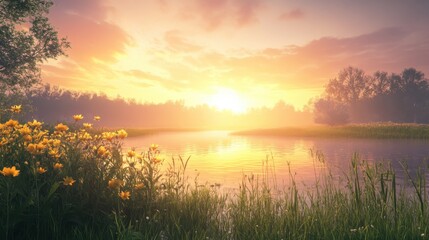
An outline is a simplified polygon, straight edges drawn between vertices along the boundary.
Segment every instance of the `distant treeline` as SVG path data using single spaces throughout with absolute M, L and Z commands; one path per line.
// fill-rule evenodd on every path
M 307 111 L 296 111 L 293 107 L 282 102 L 278 102 L 273 108 L 257 108 L 251 109 L 246 113 L 241 115 L 237 115 L 228 111 L 220 111 L 207 105 L 202 105 L 191 107 L 186 107 L 183 101 L 170 101 L 165 103 L 157 104 L 150 103 L 140 104 L 133 100 L 127 100 L 120 98 L 112 99 L 102 94 L 75 92 L 45 85 L 44 87 L 32 93 L 28 98 L 33 109 L 33 111 L 25 116 L 26 119 L 36 118 L 47 123 L 66 122 L 71 122 L 73 114 L 84 114 L 84 121 L 91 122 L 94 115 L 99 115 L 102 119 L 99 125 L 107 127 L 164 128 L 251 128 L 278 127 L 290 125 L 312 124 L 311 112 Z
M 323 96 L 314 102 L 314 119 L 316 123 L 320 123 L 333 125 L 349 123 L 386 122 L 429 123 L 429 91 L 428 82 L 423 73 L 413 68 L 404 69 L 400 74 L 378 71 L 371 75 L 367 75 L 363 70 L 351 67 L 348 67 L 340 72 L 336 78 L 330 80 L 325 89 Z

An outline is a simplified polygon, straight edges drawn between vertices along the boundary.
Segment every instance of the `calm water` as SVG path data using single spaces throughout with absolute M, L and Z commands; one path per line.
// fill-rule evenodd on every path
M 166 162 L 173 157 L 181 156 L 184 158 L 191 157 L 188 165 L 187 172 L 191 180 L 198 175 L 198 182 L 213 184 L 217 183 L 226 188 L 236 188 L 241 181 L 244 174 L 252 174 L 261 177 L 267 165 L 272 177 L 271 180 L 280 186 L 288 185 L 290 180 L 289 167 L 298 184 L 310 186 L 314 183 L 316 174 L 328 167 L 335 176 L 343 176 L 348 171 L 353 154 L 358 153 L 361 158 L 371 163 L 390 161 L 401 177 L 402 168 L 398 161 L 405 161 L 410 169 L 414 171 L 423 163 L 428 167 L 429 151 L 429 141 L 419 140 L 406 140 L 390 139 L 386 140 L 374 139 L 337 139 L 315 138 L 293 138 L 233 136 L 227 131 L 204 131 L 200 132 L 181 132 L 161 133 L 148 136 L 127 138 L 124 148 L 135 147 L 139 151 L 145 151 L 150 144 L 157 143 Z M 310 151 L 323 153 L 325 160 L 325 165 L 315 164 Z

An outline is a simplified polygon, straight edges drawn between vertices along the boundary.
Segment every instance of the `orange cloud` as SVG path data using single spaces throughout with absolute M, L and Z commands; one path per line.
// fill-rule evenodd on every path
M 406 42 L 412 33 L 399 28 L 386 28 L 371 33 L 349 38 L 338 38 L 328 37 L 319 39 L 302 46 L 290 46 L 283 48 L 269 48 L 259 51 L 248 51 L 241 54 L 221 54 L 216 52 L 203 50 L 190 55 L 178 62 L 169 58 L 159 59 L 157 64 L 162 65 L 169 74 L 169 80 L 166 87 L 185 88 L 198 86 L 203 87 L 209 85 L 228 85 L 241 88 L 246 85 L 277 86 L 282 90 L 310 88 L 320 88 L 341 69 L 350 65 L 362 68 L 370 73 L 377 70 L 397 72 L 408 66 L 413 66 L 423 69 L 428 67 L 429 45 L 423 41 L 419 42 Z M 409 51 L 413 52 L 414 60 L 409 55 Z M 173 52 L 167 56 L 174 56 Z
M 304 16 L 304 12 L 300 9 L 293 9 L 293 10 L 286 12 L 282 13 L 279 17 L 280 20 L 285 21 L 293 20 L 303 18 Z
M 183 19 L 188 20 L 196 20 L 206 31 L 213 31 L 225 25 L 237 27 L 242 27 L 257 22 L 258 17 L 257 16 L 259 10 L 262 2 L 261 0 L 195 0 L 190 4 L 185 6 L 180 12 Z
M 133 38 L 117 25 L 110 23 L 106 21 L 108 14 L 112 9 L 104 5 L 104 1 L 98 0 L 93 0 L 89 1 L 83 0 L 75 0 L 71 1 L 61 0 L 56 0 L 50 13 L 50 17 L 53 24 L 59 31 L 62 36 L 66 36 L 71 43 L 72 47 L 68 52 L 69 57 L 77 62 L 84 62 L 87 64 L 94 59 L 110 62 L 115 62 L 115 54 L 124 52 L 126 47 L 133 44 Z

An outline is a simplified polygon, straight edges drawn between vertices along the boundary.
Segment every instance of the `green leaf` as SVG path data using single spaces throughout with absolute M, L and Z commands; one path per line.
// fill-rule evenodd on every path
M 56 191 L 60 185 L 60 183 L 56 182 L 51 186 L 51 187 L 47 196 L 47 200 L 49 200 L 51 197 Z

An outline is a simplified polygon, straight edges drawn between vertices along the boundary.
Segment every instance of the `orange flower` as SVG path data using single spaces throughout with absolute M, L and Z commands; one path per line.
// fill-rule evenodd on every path
M 55 130 L 60 131 L 60 132 L 63 131 L 67 131 L 69 129 L 68 126 L 61 123 L 59 123 L 55 128 Z
M 33 138 L 29 135 L 25 135 L 23 138 L 25 142 L 30 142 L 32 139 Z
M 10 168 L 8 167 L 3 167 L 3 170 L 0 170 L 0 173 L 4 175 L 5 176 L 11 176 L 15 177 L 19 175 L 20 171 L 21 170 L 17 170 L 15 166 L 14 166 Z
M 45 149 L 46 147 L 46 146 L 43 142 L 39 142 L 36 146 L 37 150 L 41 151 Z
M 47 170 L 45 168 L 39 167 L 38 169 L 37 167 L 37 172 L 40 174 L 42 174 L 46 172 Z
M 73 119 L 76 121 L 82 120 L 83 118 L 84 117 L 80 114 L 76 115 L 73 115 Z
M 55 170 L 59 170 L 63 168 L 63 164 L 59 163 L 55 163 L 53 167 L 54 167 Z
M 4 124 L 9 127 L 14 127 L 20 124 L 19 123 L 19 122 L 15 120 L 9 119 L 11 120 L 9 120 Z
M 123 181 L 119 179 L 111 179 L 110 181 L 109 179 L 108 186 L 109 188 L 114 189 L 118 189 L 122 184 L 123 186 Z
M 28 143 L 27 149 L 30 153 L 34 154 L 37 153 L 37 145 L 35 144 L 30 143 L 29 145 Z
M 127 156 L 131 158 L 132 157 L 136 156 L 136 152 L 132 150 L 130 150 L 129 152 L 128 150 Z
M 94 120 L 97 121 L 98 121 L 102 118 L 99 116 L 94 116 Z
M 130 197 L 130 192 L 128 191 L 123 192 L 125 191 L 121 191 L 119 194 L 120 197 L 124 200 L 128 200 Z
M 63 185 L 68 186 L 66 185 L 71 186 L 72 186 L 75 181 L 72 177 L 66 177 L 64 178 L 63 179 Z
M 83 127 L 86 129 L 91 129 L 92 128 L 92 124 L 90 123 L 83 123 Z

